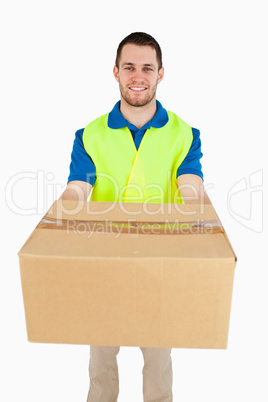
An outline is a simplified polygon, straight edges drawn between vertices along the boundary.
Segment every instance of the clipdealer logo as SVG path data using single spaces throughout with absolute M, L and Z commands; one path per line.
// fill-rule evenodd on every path
M 16 214 L 26 216 L 39 215 L 43 216 L 51 206 L 56 199 L 58 199 L 67 186 L 56 182 L 54 173 L 39 170 L 37 171 L 26 171 L 18 172 L 11 176 L 7 182 L 5 190 L 5 198 L 6 204 L 11 211 Z M 259 233 L 263 232 L 263 218 L 264 214 L 263 207 L 263 199 L 264 195 L 263 184 L 263 169 L 259 169 L 235 182 L 228 191 L 226 200 L 228 212 L 234 220 L 249 230 Z M 162 213 L 161 206 L 161 188 L 159 188 L 159 209 L 155 210 L 151 210 L 151 203 L 144 203 L 144 212 L 151 215 Z M 137 213 L 126 209 L 124 202 L 120 202 L 120 209 L 129 215 Z M 139 202 L 139 196 L 142 200 L 141 188 L 135 187 L 138 196 L 133 198 L 132 202 Z M 179 203 L 175 205 L 179 213 L 190 214 L 195 211 L 181 211 Z M 113 183 L 114 187 L 115 193 L 119 191 L 114 180 L 106 175 L 105 177 Z M 205 190 L 214 189 L 214 185 L 210 184 L 205 186 Z M 108 211 L 103 211 L 104 214 Z M 77 190 L 79 193 L 79 186 Z
M 36 171 L 26 171 L 18 172 L 11 176 L 6 184 L 5 193 L 6 204 L 13 213 L 24 216 L 44 215 L 51 206 L 55 200 L 59 198 L 67 186 L 55 182 L 55 175 L 51 172 L 46 172 L 42 170 Z M 97 176 L 103 178 L 110 183 L 114 194 L 114 199 L 121 200 L 117 202 L 120 206 L 121 210 L 129 215 L 136 214 L 136 211 L 131 211 L 126 209 L 124 200 L 126 192 L 130 192 L 131 195 L 128 194 L 126 203 L 144 203 L 144 212 L 151 214 L 163 213 L 163 207 L 165 196 L 165 191 L 160 185 L 151 183 L 145 187 L 146 194 L 144 194 L 144 189 L 138 185 L 134 184 L 127 184 L 121 188 L 115 179 L 111 176 L 100 172 Z M 177 210 L 181 213 L 180 203 L 174 203 L 169 189 L 168 194 L 168 202 L 166 205 L 174 205 Z M 71 190 L 76 191 L 79 199 L 82 191 L 80 186 L 74 184 Z M 191 189 L 193 194 L 194 199 L 196 195 L 195 192 L 197 191 L 194 186 L 184 185 Z M 159 205 L 158 210 L 150 211 L 150 205 L 155 204 Z M 184 211 L 184 213 L 189 215 L 194 211 Z M 87 179 L 89 180 L 93 174 L 89 173 Z M 153 188 L 153 195 L 150 194 Z M 112 204 L 109 209 L 114 207 Z M 168 211 L 171 212 L 171 207 Z M 103 211 L 105 214 L 107 211 Z
M 236 182 L 230 189 L 227 196 L 227 203 L 228 211 L 233 218 L 239 223 L 248 229 L 257 233 L 261 233 L 263 230 L 263 170 L 261 169 L 256 171 Z

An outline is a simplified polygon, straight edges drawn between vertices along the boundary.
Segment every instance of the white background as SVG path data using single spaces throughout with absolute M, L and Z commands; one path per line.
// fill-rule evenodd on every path
M 89 347 L 83 346 L 32 344 L 27 339 L 17 253 L 47 209 L 63 190 L 69 171 L 70 156 L 75 132 L 97 116 L 110 111 L 119 97 L 118 87 L 112 73 L 117 45 L 125 36 L 134 31 L 145 31 L 154 36 L 162 46 L 165 77 L 158 89 L 158 98 L 166 108 L 176 113 L 191 125 L 201 130 L 204 157 L 202 163 L 208 193 L 222 221 L 238 258 L 235 275 L 228 350 L 187 350 L 173 349 L 174 401 L 234 402 L 239 401 L 268 402 L 267 375 L 268 348 L 267 311 L 267 227 L 264 223 L 263 206 L 266 200 L 265 187 L 267 160 L 267 38 L 268 34 L 265 1 L 196 1 L 127 1 L 96 2 L 78 0 L 16 1 L 2 2 L 0 13 L 1 47 L 1 182 L 3 189 L 1 200 L 2 222 L 0 295 L 1 299 L 1 377 L 0 400 L 6 402 L 21 400 L 29 402 L 85 402 L 88 389 L 88 369 Z M 119 355 L 120 387 L 119 402 L 142 402 L 142 354 L 138 348 L 122 348 Z

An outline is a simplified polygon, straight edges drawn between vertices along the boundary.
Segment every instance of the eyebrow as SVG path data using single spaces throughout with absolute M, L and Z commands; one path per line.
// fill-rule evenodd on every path
M 122 64 L 122 66 L 126 66 L 126 65 L 130 66 L 134 66 L 135 64 L 130 62 L 126 62 Z M 144 65 L 143 63 L 143 66 L 150 67 L 156 67 L 154 65 L 149 63 L 145 63 Z

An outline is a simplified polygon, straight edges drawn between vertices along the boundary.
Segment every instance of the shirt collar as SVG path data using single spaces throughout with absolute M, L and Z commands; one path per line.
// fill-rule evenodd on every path
M 134 130 L 138 130 L 137 127 L 127 121 L 123 116 L 120 110 L 120 101 L 118 101 L 108 116 L 108 127 L 114 129 L 119 129 L 127 126 L 129 129 Z M 156 101 L 157 106 L 157 110 L 153 118 L 141 128 L 144 129 L 150 129 L 151 127 L 160 128 L 167 124 L 168 120 L 169 120 L 168 115 L 166 109 L 164 109 L 159 101 Z

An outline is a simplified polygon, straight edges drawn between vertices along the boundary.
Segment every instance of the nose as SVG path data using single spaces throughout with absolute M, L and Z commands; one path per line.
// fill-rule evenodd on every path
M 141 83 L 144 81 L 144 75 L 142 70 L 140 70 L 136 69 L 133 74 L 132 77 L 133 81 Z

